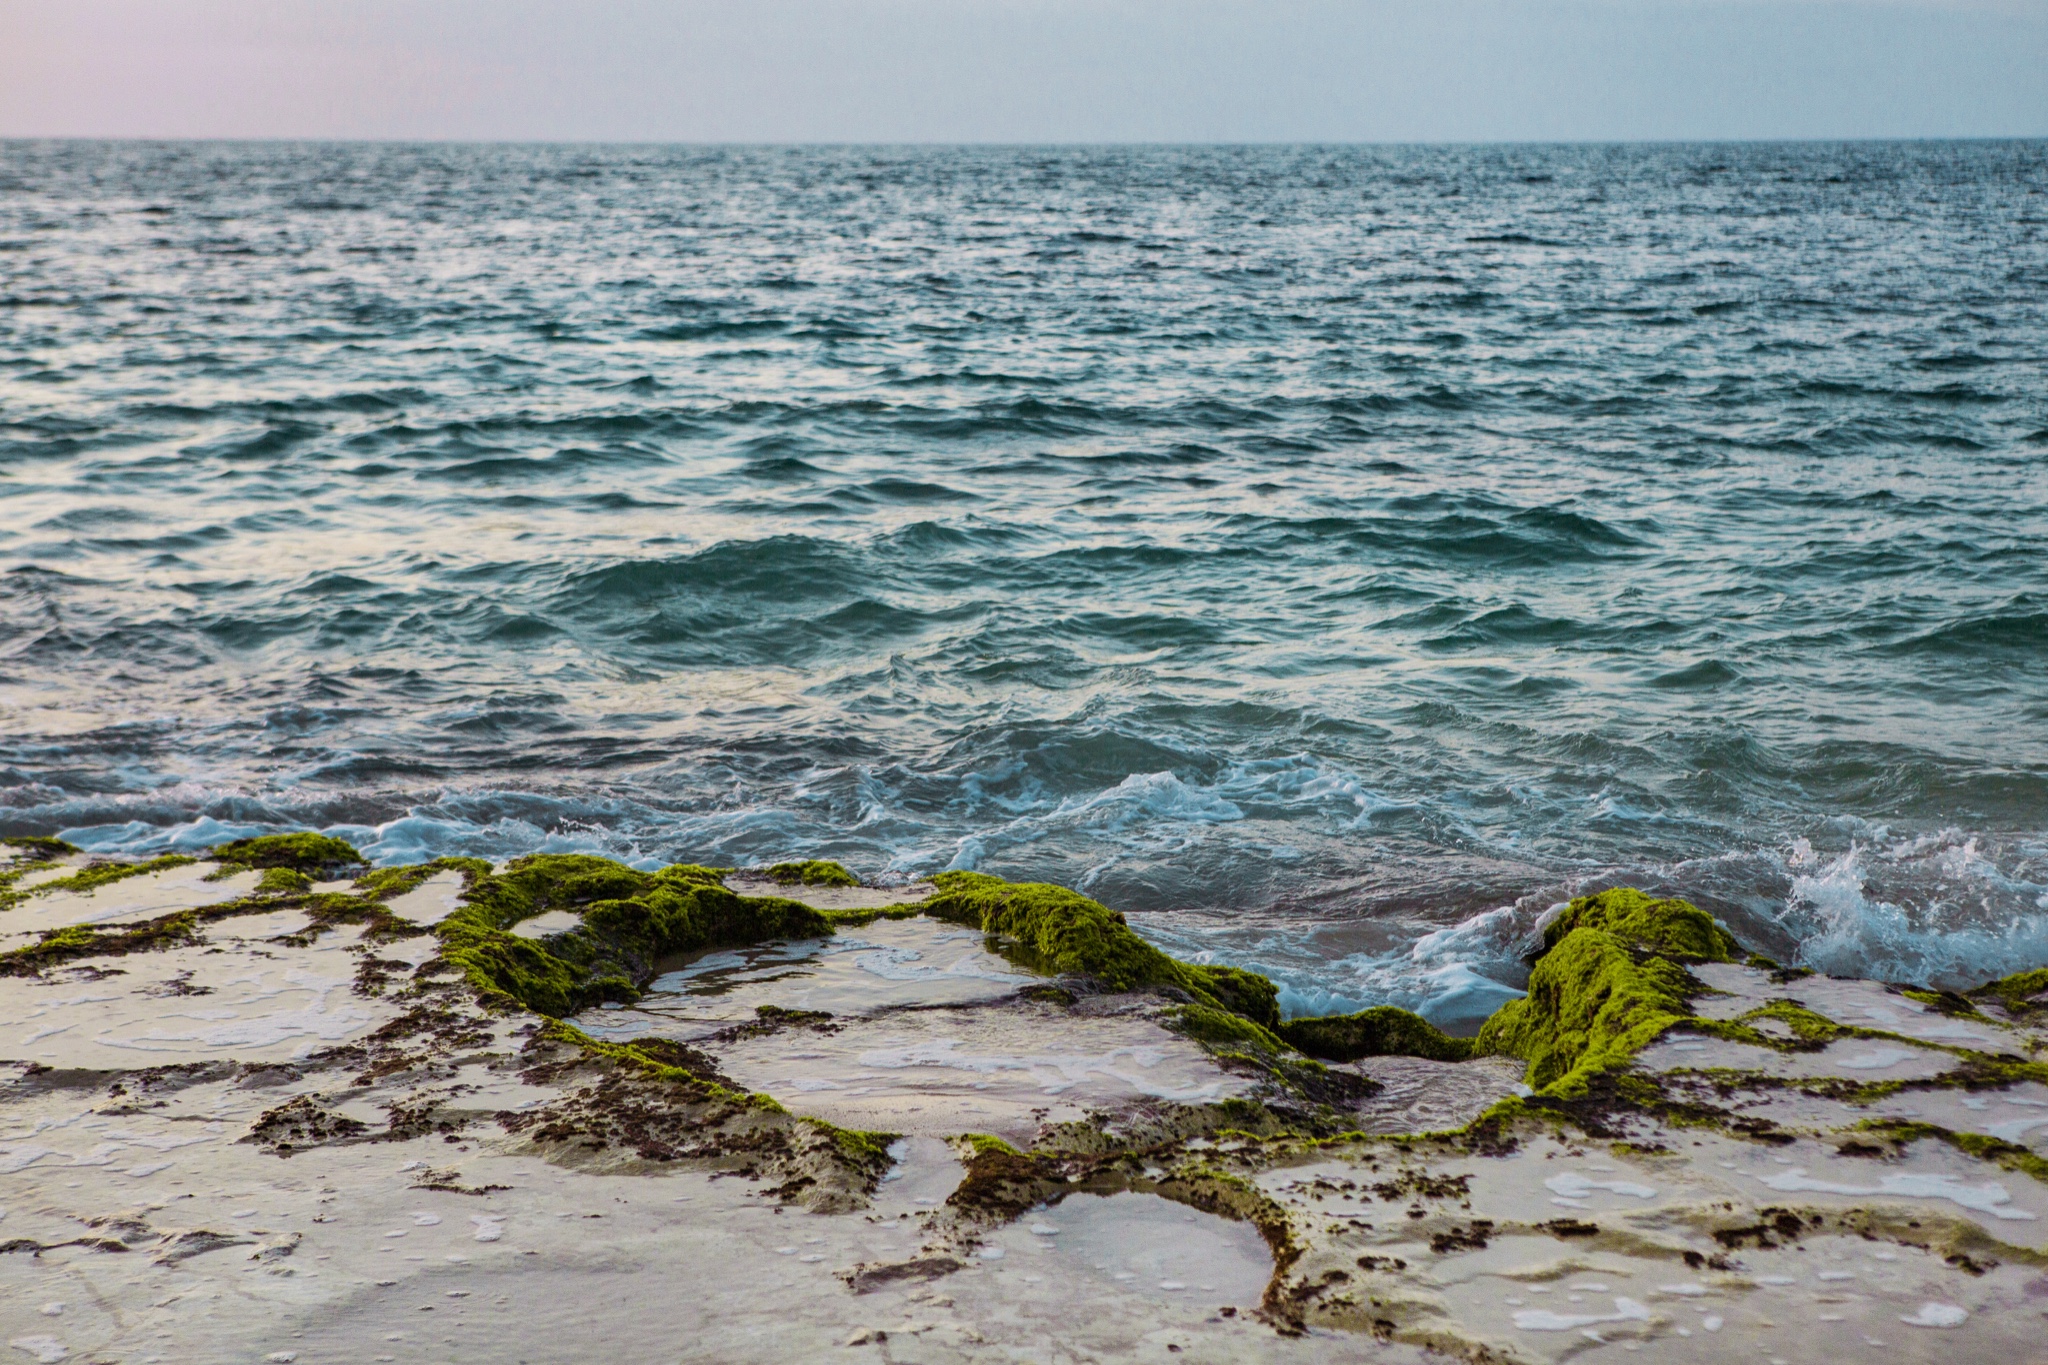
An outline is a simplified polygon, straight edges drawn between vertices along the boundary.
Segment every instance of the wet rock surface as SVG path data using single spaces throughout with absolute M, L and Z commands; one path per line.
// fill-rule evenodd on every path
M 6 863 L 0 969 L 0 1338 L 26 1360 L 226 1360 L 675 1360 L 1673 1360 L 2030 1359 L 2048 1302 L 2048 1078 L 2032 1002 L 2048 989 L 2017 978 L 1966 997 L 1828 980 L 1746 962 L 1696 910 L 1614 894 L 1555 921 L 1528 1000 L 1484 1031 L 1470 1060 L 1380 1054 L 1321 1062 L 1287 1046 L 1257 980 L 1161 958 L 1102 908 L 1066 892 L 977 881 L 888 890 L 806 864 L 782 880 L 561 858 L 336 873 L 334 849 L 307 845 L 125 871 L 39 848 Z M 1289 1036 L 1359 1038 L 1334 1024 Z

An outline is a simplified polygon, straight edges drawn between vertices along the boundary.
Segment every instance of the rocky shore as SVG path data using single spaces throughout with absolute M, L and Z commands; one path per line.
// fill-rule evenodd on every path
M 1559 907 L 1534 945 L 1529 991 L 1464 1040 L 1399 1010 L 1287 1021 L 1263 976 L 1165 956 L 1099 903 L 1063 888 L 951 872 L 909 887 L 873 887 L 833 863 L 644 871 L 581 854 L 370 869 L 346 842 L 303 833 L 135 863 L 98 862 L 55 840 L 13 841 L 0 862 L 0 1343 L 34 1361 L 574 1361 L 1583 1360 L 2031 1360 L 2048 1310 L 2048 972 L 2028 972 L 1960 994 L 1817 976 L 1752 956 L 1701 909 L 1618 887 Z

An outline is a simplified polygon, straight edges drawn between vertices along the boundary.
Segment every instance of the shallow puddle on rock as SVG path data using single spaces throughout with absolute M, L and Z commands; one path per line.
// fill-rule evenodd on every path
M 848 1016 L 911 1005 L 955 1005 L 1002 998 L 1038 979 L 985 950 L 983 934 L 922 917 L 898 921 L 880 921 L 824 939 L 787 941 L 704 954 L 657 978 L 635 1012 L 658 1014 L 674 1019 L 741 1022 L 753 1019 L 760 1004 Z M 644 1024 L 599 1016 L 592 1031 L 644 1031 Z
M 1105 1196 L 1077 1194 L 1052 1207 L 1034 1210 L 987 1241 L 987 1248 L 1003 1252 L 998 1260 L 1006 1273 L 1044 1273 L 1056 1265 L 1059 1274 L 1106 1282 L 1131 1293 L 1159 1299 L 1186 1300 L 1203 1307 L 1257 1305 L 1273 1272 L 1272 1258 L 1262 1238 L 1252 1225 L 1199 1212 L 1149 1193 L 1126 1192 Z
M 360 959 L 347 950 L 354 938 L 325 933 L 308 948 L 286 950 L 210 932 L 208 945 L 132 954 L 104 963 L 114 974 L 100 980 L 14 978 L 0 995 L 0 1051 L 7 1058 L 58 1066 L 124 1068 L 219 1060 L 274 1061 L 303 1056 L 323 1046 L 358 1037 L 397 1011 L 355 995 L 350 988 Z M 284 933 L 305 920 L 299 911 L 253 917 Z
M 413 889 L 383 902 L 390 912 L 414 923 L 425 925 L 437 924 L 461 906 L 460 895 L 464 888 L 464 880 L 459 873 L 443 872 L 432 876 Z
M 1249 1090 L 1251 1082 L 1223 1071 L 1201 1048 L 1142 1017 L 1086 1017 L 1047 1007 L 1026 1006 L 1022 1016 L 1010 1008 L 916 1010 L 853 1021 L 829 1031 L 795 1028 L 715 1046 L 718 1063 L 738 1084 L 770 1094 L 792 1108 L 849 1127 L 935 1136 L 984 1131 L 1027 1143 L 1044 1123 L 1079 1119 L 1091 1108 L 1145 1097 L 1189 1103 L 1210 1102 Z
M 514 936 L 531 939 L 540 939 L 578 927 L 582 924 L 582 917 L 578 912 L 563 910 L 551 910 L 517 923 L 510 931 Z
M 1390 1056 L 1361 1059 L 1349 1068 L 1378 1081 L 1383 1088 L 1360 1106 L 1357 1119 L 1360 1132 L 1401 1133 L 1444 1131 L 1463 1127 L 1501 1099 L 1522 1092 L 1523 1063 L 1513 1059 L 1489 1057 L 1458 1063 L 1438 1062 L 1420 1058 Z

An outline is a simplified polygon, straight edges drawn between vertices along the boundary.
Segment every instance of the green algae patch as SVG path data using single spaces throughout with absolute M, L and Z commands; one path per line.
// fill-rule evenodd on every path
M 39 860 L 52 860 L 65 856 L 81 854 L 84 850 L 64 840 L 45 836 L 0 836 L 0 846 L 14 847 Z
M 14 884 L 29 873 L 45 870 L 59 865 L 52 859 L 30 858 L 13 862 L 0 870 L 0 911 L 8 910 L 28 897 L 30 892 L 14 890 Z
M 2014 974 L 1978 987 L 1966 993 L 1968 999 L 1995 1004 L 2013 1019 L 2028 1023 L 2048 1009 L 2048 968 L 2039 968 Z
M 309 891 L 314 883 L 306 874 L 289 867 L 278 866 L 265 869 L 255 889 L 260 894 L 291 894 Z
M 859 878 L 841 864 L 828 860 L 804 860 L 806 861 L 778 863 L 762 870 L 762 874 L 783 885 L 795 885 L 833 887 L 857 887 L 861 884 Z
M 1787 1053 L 1818 1051 L 1842 1037 L 1864 1037 L 1913 1042 L 1891 1033 L 1841 1024 L 1791 1000 L 1774 1000 L 1747 1011 L 1732 1020 L 1689 1019 L 1686 1024 L 1692 1032 Z M 1775 1021 L 1791 1031 L 1790 1038 L 1755 1027 L 1761 1021 Z
M 1579 927 L 1561 937 L 1532 970 L 1527 997 L 1506 1003 L 1487 1021 L 1473 1045 L 1473 1055 L 1507 1055 L 1527 1062 L 1526 1084 L 1562 1096 L 1583 1093 L 1590 1076 L 1619 1067 L 1675 1024 L 1690 1021 L 1690 997 L 1703 988 L 1678 965 L 1661 957 L 1638 955 L 1628 944 L 1600 928 Z
M 315 879 L 327 879 L 329 874 L 364 865 L 368 861 L 354 846 L 339 838 L 308 832 L 266 835 L 237 840 L 214 847 L 206 856 L 222 865 L 218 876 L 226 876 L 243 869 L 288 869 Z
M 897 1133 L 867 1130 L 845 1129 L 818 1118 L 804 1118 L 803 1122 L 831 1137 L 842 1154 L 850 1161 L 862 1167 L 871 1169 L 876 1176 L 886 1173 L 893 1162 L 887 1149 L 903 1135 Z
M 1372 1056 L 1411 1056 L 1446 1062 L 1464 1061 L 1473 1054 L 1473 1040 L 1450 1037 L 1415 1013 L 1392 1007 L 1376 1007 L 1349 1015 L 1301 1018 L 1282 1022 L 1276 1031 L 1279 1037 L 1306 1055 L 1334 1062 L 1348 1062 Z
M 351 887 L 356 894 L 375 901 L 388 900 L 416 889 L 437 873 L 451 871 L 462 874 L 468 882 L 490 875 L 493 867 L 485 859 L 464 857 L 444 857 L 430 862 L 393 867 L 372 869 L 355 878 Z
M 1186 1005 L 1167 1010 L 1162 1020 L 1165 1026 L 1183 1036 L 1212 1048 L 1249 1049 L 1261 1053 L 1276 1054 L 1291 1051 L 1289 1045 L 1269 1030 L 1237 1014 L 1203 1005 Z
M 1576 929 L 1598 929 L 1635 951 L 1684 962 L 1739 962 L 1737 941 L 1708 914 L 1685 900 L 1653 898 L 1635 888 L 1619 887 L 1573 900 L 1544 930 L 1545 953 L 1553 949 Z
M 963 1158 L 968 1160 L 987 1154 L 993 1154 L 1010 1157 L 1019 1157 L 1024 1155 L 1010 1143 L 997 1136 L 980 1133 L 964 1133 L 952 1140 Z
M 112 861 L 95 863 L 69 876 L 41 883 L 23 894 L 38 895 L 62 891 L 90 894 L 101 887 L 134 877 L 156 873 L 195 863 L 197 858 L 180 854 L 165 854 L 145 862 L 133 863 Z
M 45 932 L 36 943 L 0 955 L 0 976 L 37 975 L 48 968 L 84 958 L 166 949 L 198 942 L 198 914 L 193 911 L 185 911 L 140 925 L 105 928 L 89 925 L 70 926 Z
M 1014 883 L 974 872 L 945 872 L 932 878 L 938 889 L 921 907 L 931 917 L 972 926 L 1001 940 L 1005 954 L 1031 968 L 1049 973 L 1087 976 L 1118 992 L 1150 987 L 1176 988 L 1202 1004 L 1244 1016 L 1267 1030 L 1278 1023 L 1277 991 L 1266 977 L 1239 969 L 1182 963 L 1160 951 L 1131 930 L 1124 918 L 1096 901 L 1066 888 L 1040 883 Z
M 434 927 L 446 958 L 489 998 L 510 1001 L 541 1014 L 559 1017 L 604 1001 L 632 1002 L 666 958 L 711 948 L 740 946 L 770 940 L 826 937 L 834 931 L 830 918 L 807 905 L 780 897 L 742 897 L 723 886 L 718 871 L 684 864 L 649 874 L 591 855 L 537 855 L 516 860 L 501 874 L 465 867 L 464 905 Z M 521 921 L 557 909 L 580 911 L 582 924 L 539 943 L 508 932 Z

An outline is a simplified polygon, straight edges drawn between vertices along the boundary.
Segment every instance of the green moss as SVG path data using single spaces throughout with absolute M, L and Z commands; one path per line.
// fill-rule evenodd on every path
M 15 847 L 41 860 L 52 860 L 65 856 L 80 854 L 83 850 L 61 839 L 41 836 L 0 836 L 0 845 Z
M 980 1133 L 966 1133 L 954 1138 L 955 1144 L 963 1149 L 963 1155 L 969 1159 L 986 1155 L 995 1155 L 1020 1158 L 1023 1154 L 1011 1144 L 999 1137 Z
M 728 868 L 717 868 L 694 864 L 674 864 L 662 868 L 656 875 L 658 879 L 675 882 L 685 882 L 710 885 L 723 885 L 725 876 L 734 869 Z
M 1966 1018 L 1985 1023 L 1996 1022 L 1983 1014 L 1970 1000 L 1953 991 L 1909 988 L 1901 991 L 1905 997 L 1924 1005 L 1934 1012 L 1948 1016 Z
M 30 893 L 13 889 L 16 882 L 30 873 L 49 869 L 58 865 L 52 860 L 31 859 L 13 863 L 5 867 L 0 867 L 0 911 L 8 910 L 27 898 Z
M 1112 990 L 1125 991 L 1151 986 L 1177 988 L 1201 1004 L 1241 1014 L 1266 1028 L 1278 1023 L 1276 991 L 1264 977 L 1237 969 L 1184 964 L 1166 955 L 1131 930 L 1121 915 L 1076 892 L 1046 883 L 1013 883 L 973 872 L 946 872 L 932 878 L 939 890 L 922 905 L 925 913 L 950 922 L 968 924 L 998 938 L 1001 951 L 1024 965 L 1050 973 L 1088 975 Z
M 264 870 L 255 890 L 260 893 L 296 893 L 310 890 L 313 884 L 311 879 L 303 873 L 289 867 L 275 866 Z
M 1177 1006 L 1166 1012 L 1162 1020 L 1172 1031 L 1213 1048 L 1248 1049 L 1262 1053 L 1276 1054 L 1289 1051 L 1289 1045 L 1267 1029 L 1237 1014 L 1203 1005 Z
M 558 1019 L 550 1019 L 541 1029 L 541 1038 L 575 1047 L 593 1056 L 620 1063 L 693 1091 L 699 1099 L 780 1114 L 788 1112 L 770 1096 L 742 1090 L 704 1078 L 688 1068 L 672 1065 L 645 1054 L 634 1045 L 603 1042 Z
M 1564 1097 L 1582 1093 L 1590 1076 L 1625 1064 L 1633 1055 L 1690 1014 L 1689 996 L 1700 988 L 1679 965 L 1658 957 L 1640 957 L 1626 944 L 1601 928 L 1579 927 L 1559 939 L 1533 969 L 1526 998 L 1505 1004 L 1486 1022 L 1474 1044 L 1474 1055 L 1503 1054 L 1527 1061 L 1526 1084 Z
M 831 1137 L 843 1157 L 851 1164 L 875 1177 L 885 1173 L 893 1163 L 887 1149 L 902 1136 L 896 1133 L 845 1129 L 816 1118 L 804 1118 L 803 1122 Z
M 76 959 L 164 949 L 197 941 L 198 915 L 190 910 L 139 925 L 104 928 L 88 925 L 69 926 L 44 933 L 36 943 L 0 955 L 0 976 L 31 975 Z
M 1633 950 L 1683 962 L 1727 962 L 1737 960 L 1737 941 L 1708 914 L 1682 899 L 1655 899 L 1635 888 L 1619 887 L 1573 900 L 1545 929 L 1545 952 L 1551 950 L 1576 929 L 1599 929 Z
M 366 860 L 354 846 L 341 839 L 309 832 L 266 835 L 232 841 L 212 848 L 207 856 L 227 867 L 260 869 L 287 868 L 312 877 L 322 877 L 332 871 L 364 864 Z
M 1271 1030 L 1280 1024 L 1277 989 L 1273 982 L 1262 975 L 1242 969 L 1218 965 L 1184 964 L 1199 984 L 1225 1008 Z
M 1277 1031 L 1280 1038 L 1307 1055 L 1330 1061 L 1347 1062 L 1370 1056 L 1413 1056 L 1448 1062 L 1463 1061 L 1472 1054 L 1473 1040 L 1450 1037 L 1412 1012 L 1391 1007 L 1377 1007 L 1349 1015 L 1303 1018 L 1282 1022 Z
M 29 890 L 27 895 L 39 895 L 60 891 L 70 891 L 89 894 L 104 886 L 133 877 L 160 872 L 195 863 L 197 859 L 187 855 L 166 854 L 142 863 L 110 862 L 95 863 L 69 876 L 41 883 Z
M 562 1016 L 606 1000 L 632 1001 L 662 959 L 693 951 L 773 940 L 824 937 L 834 932 L 828 918 L 810 907 L 779 897 L 743 897 L 720 885 L 715 874 L 690 864 L 649 874 L 589 855 L 538 855 L 513 861 L 502 874 L 466 868 L 465 904 L 435 927 L 445 954 L 479 989 L 545 1015 Z M 554 909 L 579 909 L 583 924 L 541 944 L 507 932 L 519 922 Z
M 1969 998 L 1998 1004 L 2011 1018 L 2026 1021 L 2048 1009 L 2048 967 L 2022 972 L 1991 982 L 1967 992 Z
M 357 894 L 376 901 L 385 901 L 412 891 L 440 872 L 451 871 L 462 873 L 468 881 L 491 874 L 491 863 L 480 858 L 448 857 L 419 864 L 373 869 L 356 877 L 351 886 Z
M 1894 1037 L 1877 1031 L 1842 1025 L 1827 1017 L 1789 1000 L 1775 1000 L 1749 1010 L 1732 1020 L 1691 1019 L 1687 1025 L 1693 1032 L 1783 1052 L 1816 1051 L 1839 1039 L 1847 1037 Z M 1754 1027 L 1765 1020 L 1775 1021 L 1787 1027 L 1793 1035 L 1789 1038 Z
M 856 887 L 860 885 L 859 879 L 841 864 L 828 860 L 805 860 L 807 861 L 779 863 L 763 869 L 763 874 L 783 885 L 794 885 Z

